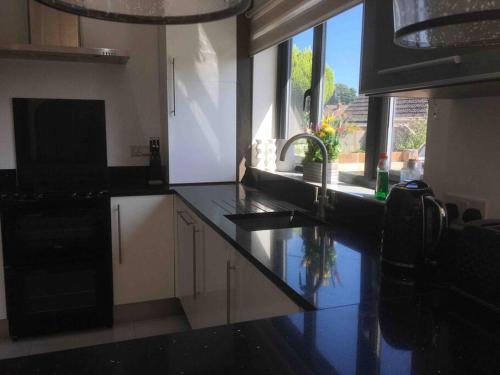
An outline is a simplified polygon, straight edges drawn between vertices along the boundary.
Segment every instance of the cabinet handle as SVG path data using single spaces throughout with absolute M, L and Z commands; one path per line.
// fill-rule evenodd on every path
M 118 241 L 118 254 L 119 264 L 122 264 L 122 248 L 121 229 L 121 215 L 120 206 L 118 203 L 116 207 L 117 215 L 117 221 Z
M 193 226 L 192 237 L 193 235 L 193 294 L 195 299 L 198 293 L 197 290 L 197 256 L 196 258 L 197 248 L 196 236 L 200 231 L 195 227 L 197 226 Z
M 173 96 L 173 108 L 171 112 L 170 112 L 173 117 L 177 116 L 176 115 L 176 81 L 175 72 L 176 74 L 175 67 L 175 58 L 172 58 L 171 62 L 172 66 L 172 78 L 173 88 L 172 92 Z
M 231 324 L 231 308 L 230 310 L 231 304 L 231 271 L 233 271 L 237 268 L 235 266 L 231 266 L 230 261 L 226 261 L 226 274 L 227 280 L 226 278 L 227 286 L 227 311 L 226 309 L 227 317 L 227 324 Z
M 462 63 L 462 57 L 458 55 L 453 56 L 431 60 L 426 61 L 412 64 L 404 65 L 396 67 L 379 70 L 378 73 L 380 75 L 387 75 L 394 74 L 416 70 L 431 67 L 443 65 L 450 65 L 452 64 L 457 65 Z
M 194 224 L 194 222 L 190 220 L 186 219 L 187 218 L 183 215 L 189 216 L 186 212 L 182 211 L 177 211 L 177 215 L 181 218 L 186 225 L 190 226 Z

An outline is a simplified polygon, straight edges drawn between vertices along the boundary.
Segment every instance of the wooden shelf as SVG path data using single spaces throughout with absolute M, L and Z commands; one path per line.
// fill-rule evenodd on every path
M 0 45 L 0 58 L 21 59 L 44 60 L 67 61 L 113 64 L 126 64 L 130 57 L 127 51 L 113 49 L 103 48 L 64 47 L 54 46 L 45 46 L 29 44 L 10 44 L 6 45 Z

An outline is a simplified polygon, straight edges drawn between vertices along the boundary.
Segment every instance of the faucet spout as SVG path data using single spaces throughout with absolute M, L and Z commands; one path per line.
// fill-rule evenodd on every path
M 322 156 L 322 176 L 321 180 L 322 182 L 321 195 L 319 198 L 319 215 L 321 219 L 325 219 L 325 209 L 328 202 L 327 187 L 327 174 L 328 152 L 326 147 L 322 140 L 318 137 L 314 135 L 306 133 L 303 133 L 296 135 L 287 140 L 282 149 L 280 155 L 280 161 L 284 161 L 286 157 L 286 154 L 290 146 L 296 141 L 300 139 L 309 139 L 315 142 L 319 146 Z

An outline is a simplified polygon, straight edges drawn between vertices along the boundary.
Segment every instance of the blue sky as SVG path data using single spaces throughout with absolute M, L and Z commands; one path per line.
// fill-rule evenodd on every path
M 359 5 L 331 19 L 327 23 L 326 62 L 335 71 L 335 83 L 343 83 L 358 90 L 359 86 L 360 57 L 361 49 L 362 17 L 363 5 Z M 313 33 L 312 28 L 298 35 L 293 38 L 293 43 L 302 49 L 308 47 L 312 47 Z

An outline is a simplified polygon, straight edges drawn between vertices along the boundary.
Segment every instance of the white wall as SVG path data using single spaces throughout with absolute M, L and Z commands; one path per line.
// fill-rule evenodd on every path
M 0 59 L 0 169 L 15 168 L 15 155 L 11 98 L 16 97 L 68 98 L 83 99 L 102 99 L 106 101 L 106 113 L 108 156 L 108 165 L 116 166 L 148 165 L 148 158 L 131 158 L 130 145 L 147 145 L 150 137 L 163 135 L 160 117 L 159 58 L 158 53 L 158 27 L 117 23 L 81 18 L 81 31 L 82 45 L 88 47 L 103 47 L 125 49 L 130 52 L 131 57 L 127 65 L 118 65 Z M 0 4 L 0 24 L 6 19 L 17 16 L 16 12 L 9 13 L 10 8 Z
M 433 188 L 438 197 L 443 198 L 445 193 L 453 193 L 488 200 L 487 218 L 500 218 L 500 174 L 499 170 L 500 160 L 500 97 L 452 100 L 431 100 L 429 110 L 429 119 L 426 154 L 425 179 Z
M 275 122 L 276 94 L 277 58 L 277 47 L 273 47 L 261 52 L 254 56 L 253 89 L 253 106 L 252 141 L 259 139 L 269 139 L 274 137 L 273 130 Z

